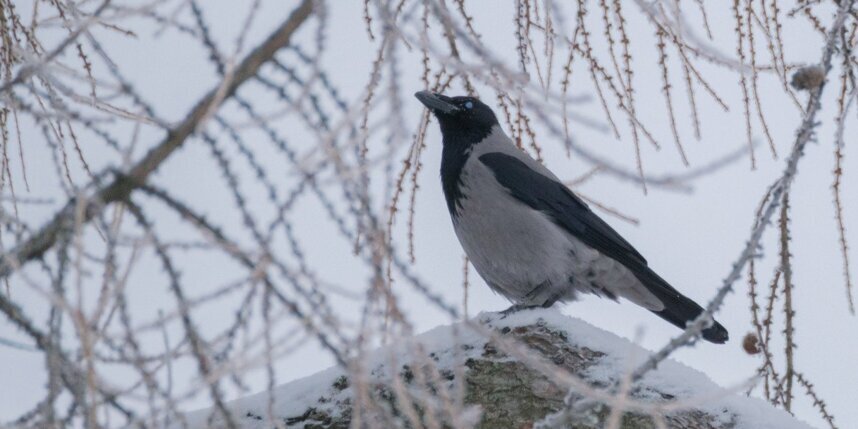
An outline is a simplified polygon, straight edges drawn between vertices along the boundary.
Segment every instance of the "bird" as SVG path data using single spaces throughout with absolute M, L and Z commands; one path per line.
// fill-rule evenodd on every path
M 596 214 L 544 165 L 516 146 L 505 133 L 492 109 L 474 96 L 450 96 L 421 90 L 414 95 L 436 118 L 442 134 L 441 179 L 442 188 L 455 233 L 470 262 L 489 287 L 514 303 L 505 313 L 536 307 L 550 307 L 556 303 L 576 300 L 581 293 L 589 293 L 616 301 L 622 297 L 648 310 L 681 329 L 704 312 L 702 307 L 678 291 L 649 267 L 647 261 L 632 245 Z M 701 333 L 705 340 L 719 345 L 728 341 L 728 331 L 714 319 Z

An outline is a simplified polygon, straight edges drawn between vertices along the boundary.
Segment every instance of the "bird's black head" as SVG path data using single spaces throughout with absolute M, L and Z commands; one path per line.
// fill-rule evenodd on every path
M 451 144 L 459 146 L 468 146 L 480 142 L 491 133 L 492 126 L 498 125 L 498 121 L 493 111 L 478 99 L 473 97 L 465 96 L 448 97 L 441 94 L 420 91 L 415 94 L 416 98 L 428 108 L 437 118 L 441 128 L 445 146 Z
M 443 135 L 443 146 L 441 168 L 442 186 L 450 213 L 455 217 L 462 201 L 465 197 L 461 185 L 462 171 L 474 145 L 481 142 L 492 132 L 492 128 L 498 124 L 498 120 L 490 108 L 476 98 L 464 96 L 450 97 L 426 91 L 420 91 L 415 94 L 416 98 L 422 102 L 437 118 Z

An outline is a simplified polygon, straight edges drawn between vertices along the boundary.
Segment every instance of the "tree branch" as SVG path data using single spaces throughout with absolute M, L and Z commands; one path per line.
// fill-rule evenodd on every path
M 210 113 L 218 108 L 225 100 L 230 98 L 243 83 L 257 74 L 262 65 L 271 60 L 276 52 L 287 45 L 295 31 L 306 21 L 312 10 L 312 0 L 304 0 L 278 28 L 260 45 L 252 52 L 220 83 L 203 97 L 179 124 L 169 130 L 166 137 L 131 168 L 123 179 L 115 178 L 108 184 L 100 188 L 84 201 L 85 213 L 84 220 L 88 221 L 101 211 L 106 204 L 126 199 L 134 188 L 134 184 L 144 183 L 153 172 L 177 149 L 183 145 Z M 45 225 L 28 239 L 3 256 L 0 262 L 0 278 L 5 278 L 21 266 L 40 257 L 53 246 L 68 223 L 73 220 L 76 201 L 72 199 Z M 1 294 L 0 299 L 6 299 Z
M 233 69 L 231 73 L 201 99 L 179 124 L 168 130 L 167 135 L 126 173 L 115 177 L 107 184 L 99 186 L 104 174 L 96 176 L 94 183 L 96 189 L 90 195 L 72 198 L 54 215 L 52 219 L 28 239 L 0 257 L 0 279 L 6 278 L 26 263 L 39 258 L 58 243 L 63 235 L 72 230 L 76 221 L 88 222 L 99 214 L 109 203 L 126 200 L 135 188 L 146 181 L 200 126 L 223 102 L 233 96 L 238 88 L 249 79 L 255 76 L 263 64 L 272 59 L 277 51 L 289 44 L 293 34 L 311 15 L 313 4 L 312 0 L 304 0 L 272 34 Z M 62 349 L 50 341 L 48 336 L 36 326 L 8 296 L 0 291 L 0 311 L 15 325 L 31 337 L 38 347 L 47 353 L 58 356 L 62 365 L 62 380 L 74 396 L 76 387 L 83 384 L 84 373 L 73 360 L 69 359 Z M 100 393 L 106 402 L 130 419 L 134 418 L 133 414 L 117 401 L 116 395 L 112 392 L 99 388 Z M 84 207 L 82 219 L 75 219 L 80 207 Z

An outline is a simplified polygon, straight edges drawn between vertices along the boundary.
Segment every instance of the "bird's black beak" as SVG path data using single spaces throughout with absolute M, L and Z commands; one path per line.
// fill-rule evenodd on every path
M 449 102 L 449 98 L 440 94 L 434 94 L 428 91 L 420 91 L 415 93 L 415 97 L 423 104 L 430 109 L 434 111 L 446 114 L 450 114 L 460 111 L 459 107 Z

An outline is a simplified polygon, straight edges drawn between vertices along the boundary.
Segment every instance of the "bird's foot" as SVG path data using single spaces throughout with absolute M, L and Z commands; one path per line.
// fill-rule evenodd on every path
M 510 307 L 500 312 L 501 315 L 501 319 L 503 319 L 510 315 L 523 310 L 539 308 L 542 306 L 536 305 L 529 305 L 515 304 Z

